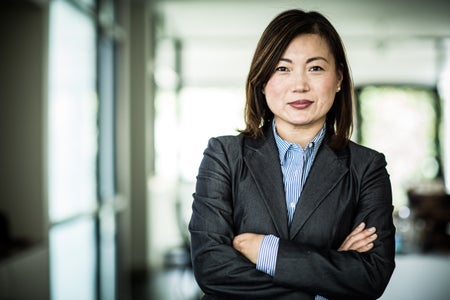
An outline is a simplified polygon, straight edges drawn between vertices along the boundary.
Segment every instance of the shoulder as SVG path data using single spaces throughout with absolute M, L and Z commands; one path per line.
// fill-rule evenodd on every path
M 227 135 L 212 137 L 209 139 L 207 147 L 204 152 L 204 156 L 206 156 L 220 160 L 225 162 L 226 161 L 235 160 L 237 158 L 242 156 L 242 150 L 245 137 L 241 134 L 236 135 Z
M 209 139 L 208 144 L 208 148 L 212 148 L 216 150 L 220 150 L 224 152 L 235 151 L 236 151 L 241 148 L 242 148 L 243 140 L 246 138 L 241 134 L 237 134 L 239 135 L 226 135 L 213 137 Z
M 209 169 L 222 170 L 226 173 L 232 173 L 241 165 L 244 158 L 244 151 L 243 151 L 246 138 L 243 134 L 236 135 L 228 135 L 212 137 L 209 139 L 208 144 L 203 153 L 203 157 L 200 168 Z
M 347 147 L 350 164 L 353 168 L 366 168 L 372 166 L 381 167 L 385 167 L 387 163 L 384 154 L 376 150 L 351 141 L 350 141 Z
M 237 135 L 230 135 L 213 137 L 209 139 L 207 148 L 204 154 L 217 157 L 219 156 L 229 160 L 235 161 L 246 156 L 251 155 L 256 152 L 263 154 L 264 155 L 276 151 L 271 148 L 277 149 L 275 143 L 270 136 L 261 138 L 254 139 L 243 134 L 239 134 Z
M 226 151 L 243 151 L 244 148 L 256 150 L 272 142 L 275 143 L 272 135 L 267 135 L 263 137 L 259 138 L 253 138 L 241 133 L 236 135 L 228 135 L 213 137 L 209 139 L 208 143 L 208 147 L 220 148 Z
M 357 143 L 352 141 L 349 141 L 348 146 L 349 152 L 355 156 L 365 156 L 367 157 L 382 156 L 384 155 L 380 152 L 376 150 L 363 145 Z

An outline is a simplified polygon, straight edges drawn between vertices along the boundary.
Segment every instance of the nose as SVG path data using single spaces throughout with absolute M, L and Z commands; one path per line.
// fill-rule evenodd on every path
M 309 90 L 309 84 L 307 78 L 307 76 L 302 72 L 293 72 L 292 81 L 293 79 L 293 92 L 305 92 Z

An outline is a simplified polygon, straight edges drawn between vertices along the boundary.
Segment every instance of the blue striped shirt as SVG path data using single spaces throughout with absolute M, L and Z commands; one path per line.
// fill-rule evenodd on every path
M 306 180 L 312 165 L 318 149 L 325 135 L 325 125 L 308 145 L 303 149 L 300 145 L 288 142 L 281 138 L 274 128 L 274 134 L 279 153 L 280 162 L 283 175 L 283 180 L 285 191 L 289 225 L 292 221 L 297 203 L 300 197 L 303 186 Z
M 298 201 L 300 197 L 303 186 L 306 180 L 316 155 L 325 135 L 325 124 L 319 132 L 309 144 L 303 149 L 300 145 L 288 142 L 280 137 L 276 131 L 275 121 L 273 124 L 273 131 L 278 149 L 280 162 L 283 175 L 283 180 L 285 192 L 289 226 L 291 224 Z M 273 235 L 268 235 L 264 237 L 259 253 L 256 268 L 274 277 L 279 242 L 279 238 Z M 316 300 L 325 299 L 317 295 Z

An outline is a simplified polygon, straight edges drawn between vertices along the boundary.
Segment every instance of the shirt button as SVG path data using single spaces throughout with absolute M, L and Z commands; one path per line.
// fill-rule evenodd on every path
M 290 205 L 291 208 L 294 208 L 295 207 L 295 203 L 293 202 L 291 202 Z

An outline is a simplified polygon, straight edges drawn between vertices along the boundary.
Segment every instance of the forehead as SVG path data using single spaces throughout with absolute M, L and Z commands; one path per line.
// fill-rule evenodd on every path
M 283 54 L 283 56 L 288 55 L 306 55 L 323 56 L 328 58 L 333 56 L 331 52 L 330 48 L 326 39 L 321 36 L 317 34 L 302 34 L 295 37 L 288 45 Z

